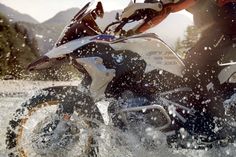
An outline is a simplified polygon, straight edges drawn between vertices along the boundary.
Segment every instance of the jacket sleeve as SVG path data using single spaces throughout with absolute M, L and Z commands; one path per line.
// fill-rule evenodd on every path
M 217 0 L 217 4 L 222 7 L 223 6 L 227 4 L 227 3 L 234 2 L 236 3 L 236 0 Z
M 163 10 L 154 17 L 151 19 L 147 21 L 145 21 L 134 31 L 137 33 L 141 33 L 155 26 L 164 20 L 169 14 L 173 12 L 177 12 L 181 10 L 186 9 L 192 6 L 196 3 L 197 0 L 181 0 L 178 2 L 173 2 L 171 3 L 169 2 L 165 4 L 165 1 L 163 1 Z

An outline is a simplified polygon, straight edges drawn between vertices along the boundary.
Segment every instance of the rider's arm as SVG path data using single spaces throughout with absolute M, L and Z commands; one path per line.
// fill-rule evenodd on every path
M 165 19 L 170 13 L 176 12 L 187 8 L 193 6 L 196 2 L 198 0 L 181 0 L 178 2 L 174 2 L 170 3 L 170 2 L 166 4 L 163 4 L 163 10 L 154 17 L 151 19 L 147 21 L 145 21 L 135 30 L 133 30 L 137 33 L 141 33 L 155 26 Z

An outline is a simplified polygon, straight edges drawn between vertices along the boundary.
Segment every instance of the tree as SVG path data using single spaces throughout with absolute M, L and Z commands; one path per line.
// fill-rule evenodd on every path
M 25 28 L 21 28 L 19 27 L 21 26 L 10 23 L 7 18 L 0 14 L 0 75 L 1 77 L 5 77 L 6 75 L 10 75 L 14 78 L 16 79 L 20 79 L 24 77 L 25 73 L 26 73 L 25 68 L 27 65 L 38 57 L 38 53 L 39 52 L 35 51 L 35 47 L 37 47 L 36 43 L 34 43 L 30 44 L 26 42 L 28 35 L 27 36 L 27 31 Z
M 197 28 L 196 26 L 188 26 L 186 32 L 184 39 L 182 40 L 179 38 L 177 39 L 176 46 L 175 50 L 184 58 L 188 50 L 192 48 L 199 39 L 200 37 L 200 32 Z

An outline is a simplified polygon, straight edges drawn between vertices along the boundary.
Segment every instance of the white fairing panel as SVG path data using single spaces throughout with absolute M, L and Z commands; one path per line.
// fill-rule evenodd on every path
M 143 34 L 145 35 L 132 36 L 134 37 L 127 38 L 123 40 L 115 42 L 111 44 L 110 45 L 116 50 L 129 50 L 138 53 L 146 62 L 147 63 L 146 72 L 156 69 L 168 71 L 169 72 L 182 77 L 182 72 L 185 67 L 183 63 L 179 57 L 162 41 L 155 35 L 153 34 Z
M 218 78 L 221 84 L 225 83 L 225 82 L 229 81 L 230 77 L 235 73 L 236 73 L 236 64 L 228 66 L 221 70 L 222 71 L 218 74 Z
M 62 57 L 64 55 L 68 54 L 72 52 L 76 49 L 93 41 L 89 40 L 95 37 L 93 36 L 91 37 L 86 37 L 74 40 L 73 40 L 58 47 L 55 47 L 44 55 L 48 56 L 50 58 L 55 58 Z
M 110 82 L 115 76 L 116 70 L 114 69 L 108 69 L 104 66 L 102 58 L 98 57 L 89 57 L 85 58 L 79 58 L 75 60 L 82 65 L 86 70 L 88 72 L 92 79 L 92 82 L 90 87 L 90 91 L 92 95 L 95 99 L 99 99 L 102 95 L 103 96 L 107 87 L 107 86 Z

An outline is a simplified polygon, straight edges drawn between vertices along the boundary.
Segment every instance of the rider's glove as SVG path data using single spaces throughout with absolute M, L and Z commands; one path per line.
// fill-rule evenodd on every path
M 121 30 L 121 35 L 127 37 L 137 34 L 136 32 L 135 34 L 135 31 L 131 29 L 127 31 L 125 30 Z

